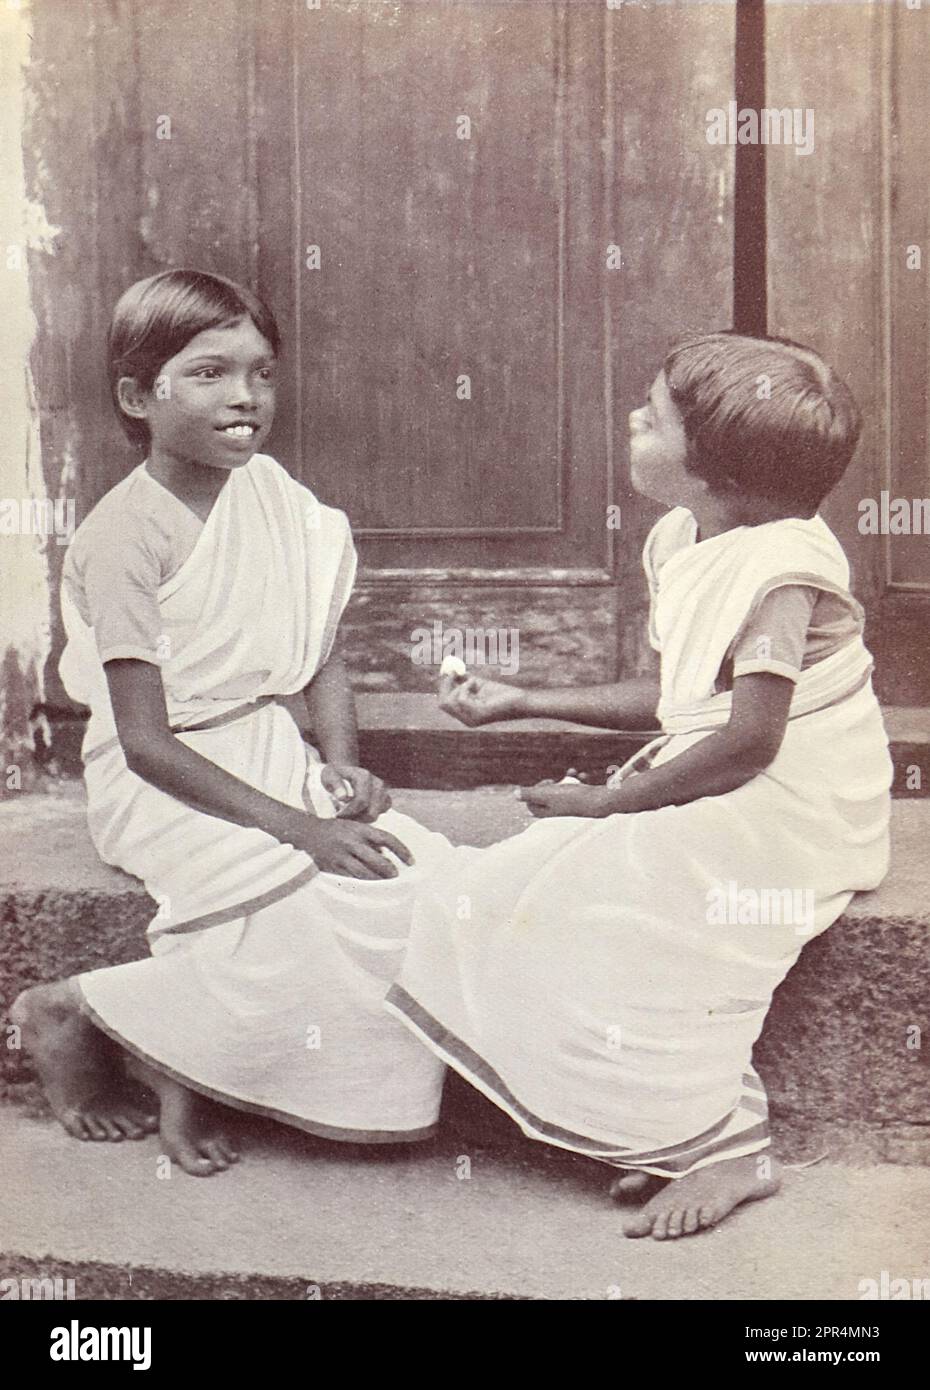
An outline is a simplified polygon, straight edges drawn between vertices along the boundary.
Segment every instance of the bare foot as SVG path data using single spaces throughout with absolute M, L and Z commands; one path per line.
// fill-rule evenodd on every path
M 121 1052 L 80 1010 L 81 993 L 74 981 L 68 980 L 34 987 L 23 992 L 15 1002 L 9 1014 L 22 1030 L 23 1043 L 32 1058 L 53 1113 L 68 1133 L 79 1140 L 118 1141 L 143 1138 L 157 1128 L 157 1115 L 125 1093 L 125 1077 L 120 1065 Z
M 624 1234 L 632 1238 L 651 1236 L 656 1240 L 672 1239 L 715 1226 L 740 1204 L 774 1195 L 781 1185 L 780 1166 L 769 1154 L 755 1154 L 716 1163 L 679 1179 L 669 1181 L 639 1212 L 624 1221 Z
M 664 1186 L 667 1180 L 646 1172 L 631 1171 L 612 1181 L 609 1192 L 610 1198 L 619 1204 L 641 1204 Z
M 130 1073 L 158 1095 L 160 1104 L 159 1135 L 166 1154 L 191 1176 L 209 1176 L 225 1170 L 238 1161 L 239 1155 L 225 1132 L 221 1108 L 172 1079 L 131 1057 L 127 1065 Z

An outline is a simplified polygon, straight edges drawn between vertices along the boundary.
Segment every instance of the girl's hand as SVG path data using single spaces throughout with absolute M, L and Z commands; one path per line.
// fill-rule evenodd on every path
M 368 770 L 350 765 L 328 763 L 322 768 L 321 779 L 324 787 L 336 798 L 340 798 L 349 787 L 352 793 L 350 799 L 340 806 L 337 813 L 339 819 L 369 822 L 374 821 L 391 806 L 391 798 L 383 781 Z
M 541 818 L 562 816 L 601 817 L 611 814 L 613 809 L 610 790 L 604 786 L 590 786 L 582 784 L 567 784 L 544 781 L 532 787 L 517 789 L 517 798 L 524 802 L 534 817 Z
M 444 675 L 440 677 L 438 691 L 439 707 L 467 726 L 472 727 L 496 720 L 505 719 L 518 716 L 522 690 L 506 683 L 475 676 Z
M 406 865 L 413 865 L 413 856 L 398 838 L 386 831 L 358 821 L 335 819 L 323 819 L 308 815 L 291 843 L 311 856 L 321 871 L 352 878 L 371 880 L 397 877 L 398 869 L 381 851 L 388 850 Z

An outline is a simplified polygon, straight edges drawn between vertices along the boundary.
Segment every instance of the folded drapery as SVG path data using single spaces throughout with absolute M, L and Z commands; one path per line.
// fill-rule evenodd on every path
M 142 780 L 126 767 L 92 630 L 64 595 L 68 641 L 61 668 L 68 692 L 92 709 L 84 750 L 90 831 L 101 858 L 141 878 L 159 907 L 150 929 L 151 959 L 85 973 L 78 979 L 89 1015 L 130 1051 L 203 1093 L 332 1137 L 369 1140 L 420 1137 L 436 1122 L 443 1069 L 381 1006 L 402 959 L 415 893 L 431 867 L 451 852 L 447 841 L 392 811 L 378 820 L 411 848 L 417 862 L 388 881 L 351 880 L 319 872 L 310 856 L 256 828 L 241 827 L 194 809 Z M 355 554 L 345 514 L 323 506 L 272 459 L 258 454 L 227 480 L 190 556 L 158 593 L 167 639 L 161 668 L 170 722 L 182 741 L 248 784 L 281 802 L 331 817 L 334 807 L 320 780 L 321 758 L 302 739 L 290 712 L 273 698 L 301 691 L 327 659 L 355 574 Z
M 805 669 L 797 682 L 782 748 L 767 770 L 728 794 L 607 819 L 551 818 L 488 850 L 459 849 L 418 899 L 408 951 L 387 1006 L 436 1052 L 512 1116 L 528 1135 L 622 1166 L 674 1177 L 710 1163 L 763 1149 L 769 1141 L 764 1090 L 751 1068 L 752 1050 L 774 992 L 807 941 L 838 918 L 855 890 L 875 888 L 887 871 L 891 765 L 879 709 L 871 688 L 869 655 L 858 635 L 834 655 Z M 780 584 L 802 583 L 845 594 L 849 573 L 840 547 L 820 518 L 735 529 L 698 544 L 692 515 L 678 508 L 660 521 L 647 542 L 645 561 L 654 597 L 652 633 L 662 658 L 661 737 L 616 775 L 634 775 L 646 763 L 665 763 L 727 722 L 733 693 L 713 691 L 728 646 L 764 595 Z M 725 911 L 736 884 L 740 911 Z

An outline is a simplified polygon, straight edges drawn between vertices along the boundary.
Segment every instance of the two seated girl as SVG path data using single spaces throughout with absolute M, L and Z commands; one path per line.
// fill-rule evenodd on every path
M 633 487 L 667 507 L 643 552 L 660 677 L 573 689 L 525 689 L 471 677 L 443 681 L 442 704 L 465 723 L 542 714 L 622 729 L 662 727 L 662 737 L 604 785 L 546 783 L 520 792 L 535 820 L 525 832 L 487 849 L 457 847 L 392 809 L 385 785 L 360 766 L 352 696 L 336 637 L 356 569 L 349 524 L 260 450 L 273 421 L 279 337 L 271 311 L 246 289 L 207 273 L 171 270 L 131 286 L 116 307 L 108 345 L 115 410 L 145 459 L 101 500 L 77 531 L 67 556 L 62 601 L 68 638 L 60 670 L 70 695 L 92 710 L 83 750 L 90 831 L 102 859 L 140 877 L 160 908 L 149 930 L 151 957 L 26 990 L 14 1008 L 56 1116 L 75 1138 L 121 1140 L 159 1129 L 161 1146 L 188 1174 L 215 1174 L 237 1160 L 221 1107 L 252 1111 L 330 1138 L 377 1143 L 421 1139 L 435 1132 L 445 1066 L 454 1067 L 532 1137 L 614 1167 L 613 1196 L 634 1205 L 624 1227 L 630 1236 L 676 1237 L 715 1225 L 737 1205 L 777 1191 L 764 1092 L 751 1056 L 775 989 L 809 938 L 837 919 L 855 891 L 876 887 L 887 870 L 891 765 L 845 556 L 817 509 L 853 457 L 861 422 L 849 391 L 813 351 L 787 341 L 713 333 L 686 338 L 671 350 L 629 428 Z M 781 923 L 751 926 L 707 913 L 708 889 L 730 882 L 757 889 L 803 889 L 813 905 L 812 933 Z M 279 697 L 303 692 L 317 746 L 307 745 Z

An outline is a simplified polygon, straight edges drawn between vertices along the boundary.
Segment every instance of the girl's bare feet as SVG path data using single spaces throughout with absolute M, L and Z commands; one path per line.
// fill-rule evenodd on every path
M 661 1190 L 649 1199 L 637 1214 L 624 1220 L 624 1234 L 634 1238 L 649 1236 L 659 1240 L 693 1234 L 716 1225 L 740 1204 L 774 1195 L 781 1185 L 780 1165 L 767 1153 L 725 1160 L 664 1184 Z M 635 1200 L 637 1193 L 645 1194 L 646 1184 L 632 1184 L 628 1179 L 621 1179 L 612 1185 L 611 1194 L 619 1200 Z M 637 1178 L 647 1175 L 633 1174 Z
M 174 1080 L 133 1058 L 128 1058 L 127 1068 L 130 1073 L 158 1095 L 160 1104 L 159 1136 L 166 1154 L 191 1176 L 209 1176 L 225 1170 L 240 1157 L 226 1134 L 220 1107 Z
M 29 988 L 16 999 L 9 1016 L 21 1028 L 23 1043 L 31 1057 L 54 1115 L 71 1136 L 81 1140 L 121 1141 L 125 1138 L 140 1139 L 157 1128 L 158 1120 L 150 1107 L 126 1093 L 126 1077 L 120 1065 L 121 1050 L 100 1032 L 80 1010 L 81 993 L 73 979 Z
M 612 1181 L 609 1192 L 611 1199 L 622 1205 L 641 1204 L 664 1186 L 667 1180 L 646 1172 L 630 1171 Z

